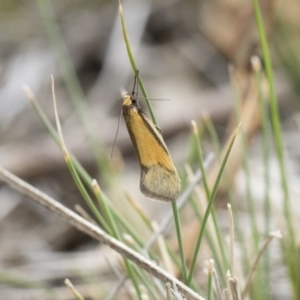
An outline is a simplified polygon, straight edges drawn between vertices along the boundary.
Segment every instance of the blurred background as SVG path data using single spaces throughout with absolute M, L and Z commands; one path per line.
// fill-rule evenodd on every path
M 34 110 L 23 89 L 24 84 L 29 87 L 45 113 L 54 126 L 54 117 L 50 76 L 54 74 L 58 109 L 66 145 L 103 189 L 117 208 L 135 225 L 136 221 L 130 219 L 132 212 L 124 193 L 134 197 L 151 218 L 159 222 L 170 207 L 160 203 L 147 200 L 139 191 L 139 167 L 124 123 L 121 119 L 112 158 L 111 153 L 122 107 L 121 88 L 131 91 L 134 79 L 122 34 L 117 1 L 0 0 L 0 165 L 74 210 L 76 204 L 87 209 L 71 177 L 60 150 Z M 191 133 L 191 120 L 200 121 L 209 114 L 221 141 L 225 141 L 232 128 L 232 118 L 234 114 L 234 97 L 233 80 L 242 99 L 246 99 L 251 91 L 251 56 L 261 54 L 251 1 L 218 0 L 204 1 L 145 1 L 126 0 L 122 2 L 126 24 L 134 58 L 153 106 L 166 143 L 180 174 L 184 176 L 186 162 L 196 170 Z M 63 222 L 54 215 L 5 185 L 0 184 L 0 299 L 74 299 L 63 283 L 65 277 L 71 278 L 86 299 L 99 299 L 113 287 L 117 276 L 110 270 L 118 265 L 118 260 L 109 250 Z M 273 62 L 276 90 L 280 107 L 291 182 L 295 198 L 299 195 L 299 134 L 295 120 L 299 105 L 300 58 L 299 53 L 300 8 L 296 0 L 282 1 L 260 0 Z M 260 166 L 261 161 L 260 120 L 256 120 L 258 112 L 251 113 L 247 136 L 255 199 L 259 202 L 263 193 L 260 181 L 263 176 Z M 274 282 L 277 286 L 271 299 L 291 299 L 284 268 L 274 274 Z M 244 178 L 238 161 L 232 176 L 236 190 L 237 204 L 247 219 L 242 199 L 245 194 Z M 278 176 L 274 168 L 274 205 L 279 207 Z M 205 156 L 213 150 L 208 138 L 204 135 L 202 144 Z M 221 211 L 228 200 L 219 204 Z M 149 116 L 142 99 L 140 104 Z M 164 98 L 171 101 L 155 101 Z

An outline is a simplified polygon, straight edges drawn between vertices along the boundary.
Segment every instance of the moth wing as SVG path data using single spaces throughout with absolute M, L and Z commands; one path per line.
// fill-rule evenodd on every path
M 155 199 L 165 201 L 173 201 L 177 199 L 180 193 L 180 179 L 176 169 L 167 148 L 161 135 L 150 119 L 136 106 L 132 106 L 131 98 L 125 98 L 123 108 L 123 113 L 126 125 L 139 161 L 141 169 L 140 189 L 145 196 Z
M 159 164 L 155 164 L 149 168 L 142 168 L 140 187 L 141 190 L 144 195 L 150 198 L 156 199 L 168 202 L 171 201 L 175 201 L 179 197 L 180 193 L 180 179 L 175 168 L 173 170 L 167 169 Z

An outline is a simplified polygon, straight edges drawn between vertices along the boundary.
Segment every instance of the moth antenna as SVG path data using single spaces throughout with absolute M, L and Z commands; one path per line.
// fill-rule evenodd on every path
M 119 117 L 117 129 L 114 140 L 111 153 L 111 159 L 113 155 L 113 152 L 115 145 L 119 129 L 121 117 L 122 115 L 122 109 Z
M 149 101 L 172 101 L 171 99 L 167 98 L 148 98 Z M 141 100 L 145 101 L 146 98 L 142 96 L 136 97 L 137 100 Z

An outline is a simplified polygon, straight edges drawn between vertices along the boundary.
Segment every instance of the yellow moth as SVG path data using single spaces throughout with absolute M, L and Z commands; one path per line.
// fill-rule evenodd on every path
M 180 193 L 180 179 L 171 157 L 162 137 L 159 131 L 153 123 L 144 113 L 138 105 L 133 89 L 132 94 L 125 94 L 123 97 L 123 116 L 138 159 L 141 171 L 140 186 L 141 192 L 146 196 L 153 199 L 170 202 L 176 200 Z

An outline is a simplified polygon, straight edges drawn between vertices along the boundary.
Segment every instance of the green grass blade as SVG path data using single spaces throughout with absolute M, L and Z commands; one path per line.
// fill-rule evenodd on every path
M 291 215 L 289 203 L 290 200 L 285 167 L 283 150 L 283 146 L 281 128 L 279 116 L 278 109 L 277 99 L 275 91 L 273 74 L 272 65 L 271 61 L 269 48 L 267 42 L 262 16 L 258 0 L 252 0 L 260 40 L 266 72 L 269 87 L 270 97 L 270 105 L 271 109 L 272 125 L 274 133 L 274 138 L 275 146 L 280 168 L 282 179 L 282 187 L 284 194 L 284 211 L 286 218 L 288 222 L 288 227 L 292 245 L 295 245 L 294 236 L 295 238 L 293 226 L 289 220 L 292 220 Z
M 65 160 L 72 176 L 82 196 L 93 213 L 99 223 L 103 226 L 106 231 L 110 233 L 110 229 L 100 213 L 99 212 L 96 206 L 91 198 L 79 176 L 73 163 L 72 160 L 68 154 L 64 153 Z
M 212 191 L 205 214 L 203 218 L 203 222 L 201 226 L 194 253 L 192 260 L 190 272 L 188 278 L 187 285 L 190 286 L 194 273 L 196 265 L 198 255 L 203 236 L 207 221 L 213 205 L 215 197 L 217 193 L 218 186 L 220 182 L 223 172 L 234 142 L 237 132 L 235 132 L 227 151 L 223 160 Z
M 233 213 L 236 225 L 236 226 L 235 230 L 239 241 L 240 241 L 241 253 L 243 264 L 245 270 L 248 270 L 249 266 L 248 255 L 248 249 L 247 245 L 245 241 L 245 236 L 241 229 L 243 228 L 240 224 L 240 219 L 238 215 L 238 213 L 236 209 L 236 205 L 233 205 L 232 208 Z M 213 124 L 212 125 L 211 119 L 207 118 L 205 124 L 213 142 L 214 147 L 217 158 L 220 163 L 221 160 L 221 151 L 220 142 Z M 225 186 L 229 201 L 229 203 L 233 203 L 233 192 L 230 186 L 228 174 L 225 169 L 224 176 L 224 178 Z M 223 276 L 222 275 L 221 279 L 223 282 L 224 285 L 225 283 L 225 277 Z M 216 267 L 218 267 L 218 262 L 216 262 Z M 219 273 L 222 274 L 226 274 L 224 273 Z
M 211 196 L 211 192 L 208 185 L 205 169 L 203 163 L 203 158 L 202 149 L 201 149 L 199 136 L 196 122 L 192 120 L 193 133 L 195 140 L 197 156 L 198 156 L 199 165 L 201 172 L 202 176 L 202 180 L 207 200 L 208 198 L 209 200 Z M 217 261 L 222 262 L 222 264 L 218 266 L 222 271 L 221 271 L 224 275 L 227 269 L 228 269 L 229 263 L 228 259 L 225 253 L 225 250 L 223 242 L 217 221 L 217 220 L 214 208 L 212 208 L 211 214 L 212 212 L 213 223 L 217 239 L 218 245 L 222 258 L 222 260 L 220 259 L 216 256 L 215 259 Z M 216 250 L 214 254 L 217 254 Z
M 300 298 L 300 258 L 298 254 L 295 238 L 296 238 L 291 210 L 289 190 L 284 159 L 282 136 L 281 130 L 281 126 L 279 117 L 277 99 L 275 91 L 272 66 L 269 48 L 267 42 L 263 20 L 258 0 L 252 0 L 259 36 L 263 57 L 268 83 L 270 95 L 271 118 L 272 122 L 273 135 L 276 153 L 279 165 L 281 177 L 281 182 L 283 194 L 283 209 L 288 231 L 286 238 L 282 241 L 282 245 L 287 266 L 289 271 L 289 275 L 293 284 L 295 300 Z
M 119 11 L 122 29 L 124 39 L 128 55 L 132 68 L 134 72 L 135 76 L 138 76 L 138 83 L 146 102 L 146 104 L 150 113 L 153 123 L 159 128 L 158 123 L 153 110 L 152 106 L 150 102 L 145 88 L 141 78 L 137 67 L 131 50 L 131 46 L 129 40 L 127 32 L 126 27 L 123 10 L 121 3 L 121 1 L 119 1 Z
M 109 230 L 110 234 L 114 237 L 119 240 L 121 240 L 121 236 L 111 212 L 111 211 L 107 204 L 104 200 L 104 196 L 95 180 L 93 183 L 94 192 L 106 216 Z M 124 259 L 125 266 L 127 271 L 127 273 L 133 284 L 139 299 L 142 300 L 142 294 L 137 281 L 135 270 L 135 266 L 130 263 L 131 262 L 126 259 Z
M 64 142 L 63 136 L 59 119 L 58 114 L 57 106 L 56 103 L 55 90 L 54 79 L 52 75 L 52 95 L 53 99 L 54 109 L 56 124 L 59 140 L 59 144 L 63 153 L 63 156 L 66 162 L 72 176 L 81 194 L 91 210 L 97 219 L 97 221 L 109 230 L 104 219 L 102 217 L 98 210 L 94 204 L 80 178 L 74 166 L 67 149 Z
M 103 172 L 105 176 L 105 180 L 109 183 L 110 163 L 102 145 L 97 137 L 96 137 L 94 128 L 96 127 L 93 123 L 86 100 L 75 70 L 70 58 L 69 54 L 63 39 L 58 25 L 56 21 L 53 9 L 50 0 L 36 0 L 43 21 L 55 56 L 63 78 L 65 82 L 72 101 L 81 122 L 86 133 L 98 165 L 99 169 L 105 168 L 106 172 Z
M 179 214 L 176 202 L 172 202 L 172 206 L 174 219 L 177 237 L 179 247 L 181 263 L 181 269 L 183 277 L 184 283 L 188 282 L 187 281 L 187 274 L 185 257 L 184 252 L 183 242 L 182 238 L 181 227 L 180 223 Z
M 256 217 L 256 211 L 255 206 L 252 195 L 250 184 L 251 180 L 249 164 L 248 159 L 247 143 L 247 139 L 245 131 L 242 126 L 241 131 L 241 144 L 242 160 L 243 168 L 245 173 L 246 189 L 246 194 L 247 206 L 250 213 L 250 220 L 252 232 L 252 239 L 254 243 L 254 251 L 257 252 L 259 245 L 259 234 Z M 234 80 L 233 70 L 231 68 L 231 83 L 234 96 L 235 111 L 235 115 L 237 123 L 242 122 L 241 118 L 242 112 L 241 103 L 241 99 L 238 92 L 238 88 Z
M 271 229 L 271 219 L 270 221 L 271 214 L 270 191 L 270 146 L 269 144 L 271 135 L 270 128 L 269 119 L 266 100 L 263 95 L 262 89 L 263 87 L 262 85 L 264 77 L 261 69 L 261 65 L 260 61 L 258 57 L 252 57 L 252 62 L 258 94 L 258 97 L 262 122 L 262 141 L 263 163 L 265 172 L 264 173 L 264 188 L 265 186 L 264 195 L 264 234 L 266 238 L 269 234 Z M 269 249 L 266 250 L 263 260 L 263 276 L 262 295 L 264 299 L 270 299 L 270 258 Z

